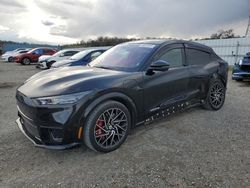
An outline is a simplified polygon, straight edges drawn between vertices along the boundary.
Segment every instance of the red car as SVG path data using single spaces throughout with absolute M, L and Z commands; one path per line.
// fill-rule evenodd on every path
M 17 56 L 16 56 L 14 61 L 17 63 L 21 63 L 23 65 L 28 65 L 33 62 L 37 62 L 39 57 L 42 55 L 52 55 L 57 52 L 55 51 L 57 50 L 55 50 L 51 48 L 36 48 L 31 50 L 26 53 L 21 54 Z

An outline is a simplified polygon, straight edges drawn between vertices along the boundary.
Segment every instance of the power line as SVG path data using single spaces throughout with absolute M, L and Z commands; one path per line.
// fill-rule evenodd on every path
M 247 27 L 245 37 L 250 37 L 250 15 L 249 17 L 248 26 Z

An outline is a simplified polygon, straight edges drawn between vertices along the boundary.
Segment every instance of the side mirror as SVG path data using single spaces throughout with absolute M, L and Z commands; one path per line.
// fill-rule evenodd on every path
M 169 63 L 163 60 L 158 60 L 154 62 L 150 65 L 149 70 L 154 71 L 167 71 L 169 69 L 170 65 Z

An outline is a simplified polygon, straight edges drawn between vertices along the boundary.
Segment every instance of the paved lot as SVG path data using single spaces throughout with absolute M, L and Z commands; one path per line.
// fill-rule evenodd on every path
M 64 151 L 54 151 L 34 147 L 31 142 L 24 137 L 15 124 L 17 113 L 14 94 L 16 87 L 26 79 L 38 71 L 33 65 L 25 66 L 9 63 L 0 63 L 0 187 L 173 187 L 177 188 L 188 187 L 250 187 L 250 83 L 240 83 L 233 81 L 229 81 L 225 105 L 221 110 L 216 112 L 195 108 L 156 123 L 136 128 L 131 134 L 121 148 L 111 153 L 105 154 L 92 152 L 84 146 Z

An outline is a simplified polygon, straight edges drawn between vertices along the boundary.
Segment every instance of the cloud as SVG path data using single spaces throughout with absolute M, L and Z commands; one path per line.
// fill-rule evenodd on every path
M 50 29 L 50 34 L 55 35 L 57 35 L 62 36 L 60 35 L 65 35 L 66 30 L 66 26 L 64 25 L 57 25 L 59 26 L 55 26 Z
M 43 25 L 47 26 L 51 26 L 55 24 L 51 21 L 47 20 L 43 20 L 41 21 Z
M 65 29 L 61 34 L 68 37 L 79 38 L 86 38 L 86 36 L 97 36 L 111 34 L 115 36 L 121 36 L 134 35 L 143 37 L 152 36 L 169 36 L 183 38 L 189 38 L 193 36 L 200 36 L 209 35 L 221 28 L 241 21 L 247 19 L 250 11 L 250 0 L 241 0 L 237 1 L 233 0 L 208 0 L 204 1 L 196 0 L 180 0 L 176 1 L 168 0 L 159 0 L 155 1 L 147 0 L 142 1 L 128 0 L 113 1 L 111 0 L 102 0 L 97 3 L 85 2 L 85 4 L 78 4 L 80 1 L 70 4 L 72 11 L 66 11 L 68 3 L 65 1 L 58 1 L 49 5 L 40 1 L 40 6 L 50 14 L 55 14 L 58 16 L 67 16 L 67 27 L 62 28 Z M 58 9 L 62 6 L 66 8 Z M 61 33 L 56 32 L 57 35 Z
M 5 32 L 9 30 L 9 28 L 4 26 L 0 25 L 0 33 Z
M 243 35 L 247 25 L 247 21 L 250 11 L 250 1 L 248 0 L 186 0 L 154 0 L 145 0 L 141 1 L 135 0 L 121 0 L 117 1 L 111 0 L 77 0 L 73 1 L 69 0 L 45 0 L 15 0 L 11 1 L 7 0 L 1 0 L 0 5 L 0 9 L 1 25 L 9 28 L 21 38 L 25 36 L 25 40 L 29 37 L 34 40 L 63 43 L 66 41 L 75 41 L 83 39 L 87 40 L 92 37 L 103 36 L 108 36 L 129 37 L 133 36 L 142 37 L 174 37 L 187 39 L 197 37 L 207 37 L 218 30 L 231 28 L 235 30 L 236 34 Z

